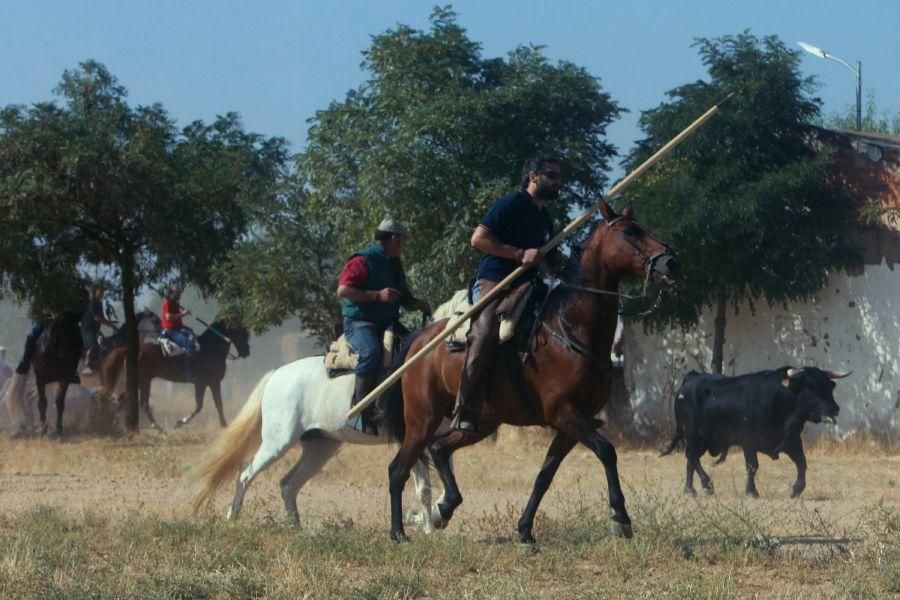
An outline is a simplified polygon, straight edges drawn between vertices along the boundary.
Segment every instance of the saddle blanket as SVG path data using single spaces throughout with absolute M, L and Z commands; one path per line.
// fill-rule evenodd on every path
M 330 376 L 335 376 L 344 372 L 354 370 L 358 362 L 358 355 L 343 333 L 339 338 L 330 344 L 324 359 L 325 366 Z M 399 338 L 391 326 L 385 330 L 383 341 L 382 366 L 388 369 L 393 359 L 394 352 L 399 349 Z
M 163 356 L 168 357 L 173 357 L 181 355 L 185 353 L 185 349 L 180 346 L 170 339 L 163 337 L 154 338 L 145 338 L 146 343 L 152 343 L 160 346 Z M 194 351 L 196 352 L 200 350 L 199 344 L 195 339 L 194 344 Z

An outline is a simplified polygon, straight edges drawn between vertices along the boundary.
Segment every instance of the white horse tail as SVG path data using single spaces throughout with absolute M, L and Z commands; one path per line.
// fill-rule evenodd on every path
M 236 474 L 250 455 L 259 447 L 262 441 L 261 433 L 262 425 L 262 401 L 265 389 L 274 371 L 269 371 L 257 384 L 238 415 L 217 440 L 214 446 L 191 472 L 191 479 L 203 479 L 203 485 L 193 501 L 193 509 L 195 513 L 213 498 L 224 482 Z
M 24 430 L 29 424 L 25 406 L 27 375 L 15 373 L 13 377 L 5 387 L 3 397 L 0 405 L 4 405 L 7 413 L 8 421 L 11 426 L 11 433 L 18 433 Z

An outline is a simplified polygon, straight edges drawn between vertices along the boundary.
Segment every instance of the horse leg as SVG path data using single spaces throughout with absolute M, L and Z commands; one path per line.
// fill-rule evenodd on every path
M 215 406 L 217 410 L 221 427 L 227 427 L 227 423 L 224 414 L 221 392 L 220 381 L 218 381 L 210 384 L 210 388 L 213 398 Z
M 549 447 L 545 458 L 534 484 L 533 491 L 518 523 L 518 530 L 521 543 L 534 544 L 535 540 L 532 529 L 536 512 L 543 496 L 549 487 L 561 463 L 577 442 L 573 438 L 562 432 L 557 432 Z
M 439 529 L 443 529 L 452 517 L 453 513 L 463 502 L 463 498 L 459 489 L 452 469 L 451 456 L 458 449 L 478 442 L 492 434 L 497 429 L 498 424 L 481 422 L 478 433 L 460 430 L 453 430 L 434 441 L 429 449 L 436 468 L 441 478 L 444 488 L 442 498 L 437 505 L 438 514 L 434 524 Z
M 154 429 L 161 433 L 165 433 L 163 429 L 156 421 L 149 403 L 150 391 L 150 380 L 145 383 L 142 383 L 140 387 L 140 405 Z
M 56 435 L 62 435 L 62 430 L 63 416 L 65 405 L 65 397 L 67 392 L 68 382 L 60 382 L 56 397 L 56 409 L 57 413 L 56 426 Z
M 413 510 L 408 510 L 404 517 L 405 524 L 421 524 L 425 534 L 432 534 L 435 527 L 439 527 L 442 520 L 435 504 L 432 503 L 432 492 L 430 472 L 428 464 L 423 460 L 418 460 L 411 470 L 416 495 L 422 505 L 422 512 L 418 513 Z M 443 492 L 440 497 L 439 502 L 444 500 Z
M 617 466 L 617 456 L 613 445 L 593 427 L 592 419 L 573 413 L 569 413 L 558 419 L 554 425 L 560 430 L 592 450 L 602 463 L 604 467 L 608 485 L 609 504 L 614 513 L 611 519 L 610 529 L 615 536 L 629 538 L 633 536 L 631 521 L 625 507 L 625 501 L 618 475 Z
M 256 476 L 281 457 L 296 442 L 297 438 L 291 431 L 286 438 L 272 440 L 267 438 L 267 429 L 264 421 L 262 433 L 263 442 L 248 465 L 237 478 L 234 496 L 226 517 L 227 520 L 233 520 L 237 518 L 241 510 L 245 493 L 251 483 Z M 301 462 L 303 457 L 301 454 Z
M 46 415 L 48 403 L 45 388 L 45 383 L 41 381 L 36 381 L 36 387 L 38 395 L 38 406 L 40 422 L 40 432 L 42 435 L 46 434 L 48 428 Z
M 279 485 L 287 518 L 293 522 L 299 522 L 299 514 L 297 506 L 297 496 L 301 488 L 312 478 L 319 473 L 326 463 L 335 456 L 342 444 L 340 441 L 328 439 L 318 439 L 301 442 L 301 453 L 297 462 L 280 481 Z
M 203 398 L 205 391 L 206 385 L 198 382 L 194 384 L 195 390 L 195 409 L 191 414 L 176 421 L 175 428 L 179 428 L 185 425 L 197 415 L 202 410 Z

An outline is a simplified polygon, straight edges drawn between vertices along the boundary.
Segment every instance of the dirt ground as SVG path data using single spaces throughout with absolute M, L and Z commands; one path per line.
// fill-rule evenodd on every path
M 95 510 L 114 517 L 137 513 L 179 518 L 190 514 L 190 502 L 197 487 L 184 475 L 219 432 L 208 420 L 164 435 L 147 430 L 133 438 L 106 438 L 78 435 L 57 439 L 0 437 L 0 514 L 12 516 L 43 506 L 58 508 L 69 514 Z M 785 456 L 776 462 L 761 456 L 757 484 L 762 498 L 752 502 L 755 507 L 788 510 L 798 506 L 818 514 L 838 531 L 851 532 L 862 507 L 880 502 L 893 507 L 900 505 L 900 455 L 888 456 L 874 449 L 850 450 L 832 446 L 808 450 L 807 489 L 799 500 L 789 499 L 789 488 L 796 474 L 792 463 Z M 495 514 L 513 535 L 516 520 L 527 499 L 550 437 L 545 432 L 502 429 L 497 442 L 488 441 L 456 453 L 455 466 L 464 501 L 447 531 L 467 533 L 470 523 Z M 346 446 L 300 493 L 298 503 L 302 520 L 313 523 L 339 519 L 387 529 L 390 511 L 385 469 L 397 449 L 387 446 Z M 553 518 L 568 515 L 583 507 L 604 507 L 607 486 L 601 464 L 587 449 L 576 448 L 563 464 L 540 509 Z M 655 452 L 619 450 L 619 468 L 627 500 L 652 495 L 683 503 L 684 456 L 658 457 Z M 300 451 L 293 451 L 257 479 L 246 497 L 245 514 L 248 518 L 280 517 L 282 506 L 276 483 L 291 465 Z M 741 452 L 734 452 L 725 464 L 714 468 L 710 457 L 703 459 L 716 487 L 715 501 L 700 495 L 697 502 L 744 503 L 744 467 Z M 223 515 L 232 493 L 230 486 L 215 499 L 213 510 Z M 413 507 L 416 503 L 409 483 L 404 506 Z M 435 498 L 441 486 L 434 473 Z M 639 531 L 640 521 L 635 516 L 635 528 Z

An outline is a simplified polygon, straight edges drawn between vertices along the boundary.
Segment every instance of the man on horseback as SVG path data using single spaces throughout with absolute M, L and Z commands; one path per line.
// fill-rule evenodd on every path
M 344 332 L 350 344 L 358 355 L 355 390 L 352 401 L 353 405 L 366 396 L 377 384 L 380 374 L 384 333 L 387 328 L 399 319 L 399 306 L 413 310 L 420 310 L 426 315 L 432 312 L 426 300 L 414 298 L 408 287 L 400 258 L 408 236 L 407 230 L 396 220 L 388 218 L 382 221 L 376 230 L 373 244 L 349 258 L 340 276 L 337 294 L 342 300 L 342 314 L 344 318 Z M 361 413 L 360 425 L 363 432 L 378 435 L 372 420 L 373 404 Z
M 23 354 L 21 359 L 14 372 L 25 376 L 29 370 L 31 362 L 35 352 L 37 342 L 50 322 L 57 318 L 49 309 L 41 309 L 33 319 L 33 326 L 31 331 L 27 334 Z M 77 384 L 81 383 L 77 370 L 78 357 L 80 357 L 83 348 L 80 331 L 77 328 L 77 321 L 74 325 L 75 329 L 72 333 L 77 342 L 76 346 L 73 350 L 78 354 L 73 364 L 71 374 L 66 375 L 68 383 Z M 68 323 L 63 326 L 69 327 Z
M 545 206 L 546 202 L 557 198 L 561 187 L 560 159 L 549 155 L 538 155 L 527 160 L 522 170 L 521 189 L 496 199 L 473 233 L 470 244 L 484 254 L 477 270 L 473 293 L 473 301 L 477 301 L 480 294 L 488 292 L 520 265 L 535 266 L 544 259 L 539 249 L 554 236 L 554 226 Z M 484 380 L 499 342 L 499 321 L 496 310 L 505 294 L 501 294 L 486 305 L 473 320 L 467 336 L 468 348 L 452 425 L 455 429 L 474 433 L 478 431 L 478 424 L 484 399 Z M 555 248 L 547 257 L 553 272 L 561 266 L 561 256 Z M 524 275 L 510 285 L 506 294 L 521 285 L 526 284 L 536 275 L 532 272 Z
M 105 325 L 115 331 L 117 327 L 115 322 L 107 319 L 104 313 L 103 301 L 104 297 L 104 287 L 99 284 L 94 286 L 92 296 L 80 324 L 82 338 L 87 350 L 83 374 L 90 374 L 97 370 L 101 357 L 101 349 L 98 339 L 100 332 L 101 326 Z
M 187 380 L 192 380 L 191 367 L 191 359 L 194 352 L 194 341 L 195 337 L 193 331 L 183 325 L 182 319 L 191 314 L 190 310 L 182 308 L 180 304 L 181 290 L 175 285 L 171 285 L 166 297 L 163 301 L 161 311 L 161 322 L 162 330 L 160 335 L 172 341 L 184 350 L 185 376 Z

